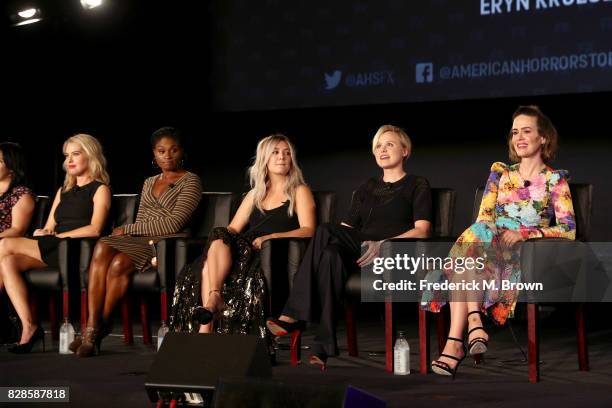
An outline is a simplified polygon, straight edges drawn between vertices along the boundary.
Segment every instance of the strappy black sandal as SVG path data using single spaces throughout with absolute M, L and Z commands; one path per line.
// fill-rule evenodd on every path
M 480 355 L 485 353 L 488 349 L 488 340 L 483 337 L 476 337 L 469 341 L 468 347 L 470 355 Z M 483 326 L 475 327 L 468 331 L 468 338 L 469 340 L 469 335 L 473 332 L 477 330 L 481 330 L 486 333 Z M 478 314 L 482 316 L 482 313 L 479 311 L 473 311 L 468 313 L 468 319 L 471 314 Z
M 431 363 L 431 367 L 433 372 L 439 375 L 448 376 L 452 376 L 454 381 L 458 367 L 465 358 L 467 354 L 465 346 L 462 339 L 451 337 L 449 337 L 446 339 L 456 341 L 462 343 L 463 347 L 463 356 L 460 358 L 450 355 L 444 353 L 439 356 L 458 361 L 454 368 L 451 368 L 450 365 L 442 361 L 436 360 Z

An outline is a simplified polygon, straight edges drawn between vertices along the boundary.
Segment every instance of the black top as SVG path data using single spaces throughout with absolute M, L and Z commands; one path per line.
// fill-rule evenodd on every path
M 348 215 L 344 222 L 361 232 L 363 240 L 380 240 L 393 237 L 414 228 L 415 221 L 420 220 L 432 221 L 432 201 L 429 183 L 425 178 L 413 175 L 407 175 L 393 183 L 384 182 L 381 178 L 377 179 L 370 179 L 359 187 L 354 193 Z
M 68 191 L 61 193 L 60 202 L 55 210 L 54 217 L 56 222 L 55 233 L 61 233 L 69 231 L 91 224 L 91 220 L 93 213 L 93 198 L 99 186 L 104 184 L 98 181 L 93 181 L 80 187 L 76 185 Z
M 255 207 L 250 215 L 249 222 L 249 232 L 257 231 L 257 232 L 266 234 L 289 231 L 300 228 L 299 223 L 295 210 L 290 218 L 288 214 L 288 209 L 289 201 L 285 201 L 281 206 L 262 212 Z

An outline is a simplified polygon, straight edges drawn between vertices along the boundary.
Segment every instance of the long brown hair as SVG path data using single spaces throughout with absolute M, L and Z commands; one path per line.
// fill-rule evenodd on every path
M 545 138 L 545 142 L 541 150 L 541 155 L 542 159 L 545 163 L 549 163 L 554 157 L 558 148 L 558 133 L 551 120 L 542 112 L 538 106 L 534 105 L 529 105 L 525 106 L 519 106 L 512 116 L 512 120 L 513 120 L 520 115 L 524 115 L 537 118 L 537 128 L 539 135 Z M 517 154 L 512 141 L 512 130 L 510 130 L 508 137 L 509 157 L 512 162 L 520 162 L 521 160 Z

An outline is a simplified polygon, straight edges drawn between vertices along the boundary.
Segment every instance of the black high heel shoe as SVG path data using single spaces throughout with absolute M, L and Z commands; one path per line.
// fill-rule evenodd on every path
M 469 341 L 468 348 L 470 355 L 480 355 L 485 353 L 488 349 L 488 340 L 483 337 L 476 337 Z M 486 333 L 483 326 L 475 327 L 468 331 L 468 338 L 469 340 L 469 335 L 473 332 L 477 330 L 481 330 Z M 480 311 L 473 311 L 468 313 L 468 319 L 471 314 L 477 314 L 482 315 Z
M 205 307 L 199 306 L 194 309 L 192 316 L 192 320 L 195 327 L 199 327 L 199 325 L 205 325 L 220 317 L 226 308 L 225 304 L 222 299 L 220 304 L 214 312 Z M 220 290 L 215 289 L 209 291 L 209 298 L 213 293 L 217 293 L 220 298 L 221 296 Z
M 451 368 L 449 364 L 442 361 L 436 360 L 431 363 L 431 367 L 433 372 L 439 375 L 450 376 L 454 379 L 458 368 L 461 363 L 465 358 L 467 354 L 465 346 L 462 339 L 458 339 L 453 337 L 448 337 L 447 339 L 462 343 L 463 347 L 463 356 L 460 358 L 450 355 L 442 353 L 439 357 L 445 357 L 457 361 L 457 363 L 454 368 Z
M 278 337 L 287 335 L 296 331 L 300 332 L 304 330 L 306 325 L 305 321 L 298 320 L 292 323 L 286 322 L 276 318 L 268 318 L 266 321 L 266 325 L 268 329 L 273 335 Z
M 279 337 L 291 334 L 290 348 L 291 354 L 291 366 L 297 366 L 301 361 L 301 333 L 306 329 L 306 322 L 298 320 L 292 323 L 287 322 L 274 318 L 268 318 L 266 321 L 266 325 L 268 329 L 274 336 Z
M 45 351 L 45 346 L 44 335 L 45 337 L 44 329 L 40 326 L 38 326 L 34 333 L 30 338 L 27 343 L 17 344 L 9 348 L 8 351 L 15 354 L 25 354 L 30 353 L 32 349 L 37 342 L 41 340 L 42 344 L 43 352 Z

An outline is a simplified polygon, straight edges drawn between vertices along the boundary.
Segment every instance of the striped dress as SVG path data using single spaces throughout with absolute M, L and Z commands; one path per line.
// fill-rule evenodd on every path
M 135 223 L 123 225 L 125 236 L 107 236 L 100 240 L 117 250 L 128 255 L 131 259 L 137 271 L 142 271 L 151 266 L 151 260 L 155 255 L 149 241 L 156 242 L 164 238 L 184 235 L 181 231 L 188 223 L 201 198 L 202 190 L 200 178 L 194 173 L 188 172 L 175 182 L 174 187 L 166 189 L 158 199 L 153 194 L 153 188 L 158 175 L 145 179 L 140 199 L 140 203 Z

